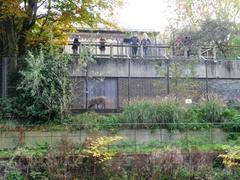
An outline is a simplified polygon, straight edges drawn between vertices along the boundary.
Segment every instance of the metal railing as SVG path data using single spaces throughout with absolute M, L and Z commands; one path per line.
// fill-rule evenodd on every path
M 205 47 L 199 46 L 195 46 L 193 45 L 189 47 L 182 45 L 158 44 L 153 44 L 145 46 L 141 45 L 134 45 L 122 43 L 107 43 L 103 44 L 96 42 L 80 42 L 78 45 L 78 50 L 76 54 L 81 53 L 82 48 L 87 47 L 90 49 L 94 57 L 115 58 L 127 58 L 132 57 L 145 58 L 164 59 L 164 56 L 169 56 L 173 58 L 176 57 L 176 58 L 181 57 L 187 58 L 196 57 L 200 58 L 201 55 L 208 59 L 232 60 L 240 60 L 240 47 L 236 46 L 227 46 L 224 51 L 214 46 Z M 65 48 L 65 52 L 72 54 L 73 52 L 72 47 L 73 43 L 69 41 L 69 44 Z M 134 54 L 133 49 L 136 48 L 136 54 Z M 101 50 L 101 47 L 104 47 L 103 50 Z
M 140 45 L 134 45 L 126 44 L 120 43 L 122 44 L 112 43 L 106 43 L 104 46 L 104 50 L 101 50 L 101 47 L 103 47 L 103 45 L 99 43 L 88 43 L 84 42 L 79 44 L 77 54 L 82 52 L 82 48 L 88 47 L 94 56 L 94 57 L 113 58 L 127 58 L 132 57 L 145 58 L 143 57 L 152 58 L 164 58 L 164 56 L 169 55 L 170 52 L 171 54 L 171 46 L 162 44 L 154 44 L 146 46 Z M 71 48 L 73 44 L 69 42 L 68 46 L 65 47 L 65 51 L 69 53 L 73 53 L 72 49 Z M 134 48 L 136 51 L 136 53 L 134 53 Z

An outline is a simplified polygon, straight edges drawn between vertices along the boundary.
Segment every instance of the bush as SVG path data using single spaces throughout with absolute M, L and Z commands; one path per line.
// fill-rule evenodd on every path
M 25 60 L 27 64 L 25 68 L 21 72 L 21 81 L 18 85 L 17 89 L 19 94 L 19 98 L 21 101 L 21 105 L 25 108 L 23 113 L 35 122 L 44 122 L 58 118 L 62 117 L 70 96 L 70 83 L 68 65 L 70 57 L 64 53 L 60 53 L 58 49 L 54 49 L 51 47 L 47 50 L 40 49 L 39 53 L 33 54 L 29 52 L 29 53 Z
M 216 123 L 223 122 L 222 116 L 221 116 L 224 109 L 224 107 L 222 103 L 218 100 L 215 98 L 214 98 L 207 101 L 200 105 L 199 110 L 199 122 Z

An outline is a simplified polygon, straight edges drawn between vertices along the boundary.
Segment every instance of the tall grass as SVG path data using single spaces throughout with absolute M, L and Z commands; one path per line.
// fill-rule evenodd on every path
M 152 101 L 139 102 L 131 105 L 127 107 L 121 115 L 120 118 L 120 122 L 123 123 L 140 123 L 153 124 L 157 124 L 155 123 L 161 124 L 161 127 L 163 127 L 163 124 L 167 123 L 171 123 L 173 124 L 178 123 L 183 121 L 183 110 L 177 101 L 171 100 L 159 100 L 161 101 L 150 102 Z

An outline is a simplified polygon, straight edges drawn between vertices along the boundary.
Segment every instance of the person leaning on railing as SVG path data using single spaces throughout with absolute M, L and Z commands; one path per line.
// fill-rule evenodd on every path
M 139 42 L 139 38 L 137 37 L 137 33 L 134 33 L 130 40 L 130 44 L 132 45 L 132 55 L 135 56 L 137 55 L 137 53 Z
M 73 42 L 72 48 L 73 52 L 73 54 L 77 54 L 79 45 L 80 45 L 80 43 L 78 39 L 78 37 L 76 37 Z
M 143 39 L 141 40 L 141 44 L 143 47 L 143 52 L 144 56 L 147 56 L 148 47 L 151 43 L 150 39 L 149 39 L 147 34 L 145 32 L 143 35 Z
M 102 55 L 103 53 L 104 55 L 106 47 L 105 46 L 106 40 L 102 37 L 101 37 L 99 42 L 100 44 L 99 48 Z

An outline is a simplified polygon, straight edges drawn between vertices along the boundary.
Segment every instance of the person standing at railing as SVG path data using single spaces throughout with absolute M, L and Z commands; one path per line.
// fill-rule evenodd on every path
M 105 52 L 106 46 L 105 48 L 106 40 L 102 37 L 101 37 L 99 42 L 100 44 L 99 48 L 101 53 L 101 54 L 105 54 Z
M 181 35 L 177 35 L 176 38 L 174 46 L 175 49 L 173 50 L 175 50 L 174 53 L 176 56 L 181 56 L 183 54 L 183 50 L 184 44 L 182 39 L 183 39 Z
M 80 43 L 78 39 L 78 37 L 76 37 L 73 42 L 72 48 L 73 52 L 73 54 L 77 54 L 79 45 L 80 45 Z
M 151 42 L 147 34 L 148 33 L 144 33 L 143 35 L 143 39 L 141 40 L 141 44 L 143 47 L 143 53 L 145 57 L 146 55 L 147 57 L 148 47 L 151 43 Z
M 131 38 L 130 43 L 132 46 L 132 55 L 135 56 L 137 55 L 137 52 L 139 44 L 139 38 L 137 37 L 137 33 L 134 33 L 132 37 Z
M 192 45 L 192 41 L 191 36 L 186 36 L 183 43 L 184 43 L 185 48 L 188 48 L 186 49 L 187 51 L 187 57 L 190 57 L 190 54 Z

